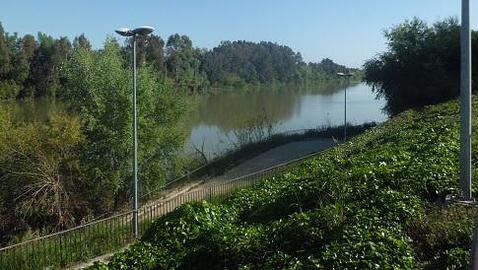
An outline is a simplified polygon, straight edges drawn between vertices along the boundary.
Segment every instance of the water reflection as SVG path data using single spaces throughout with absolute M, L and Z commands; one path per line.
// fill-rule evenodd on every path
M 246 93 L 242 92 L 238 93 L 229 93 L 216 95 L 208 97 L 202 97 L 199 101 L 198 108 L 191 115 L 190 124 L 193 128 L 200 125 L 217 126 L 223 132 L 227 133 L 235 129 L 242 124 L 248 119 L 254 118 L 257 114 L 267 112 L 267 116 L 274 122 L 280 121 L 292 115 L 296 103 L 297 105 L 299 96 L 291 95 L 282 91 L 271 94 L 265 91 Z
M 12 113 L 13 121 L 16 122 L 43 122 L 48 120 L 50 114 L 53 113 L 65 111 L 65 106 L 62 102 L 52 99 L 43 98 L 43 99 L 26 100 L 15 102 L 8 102 L 1 104 L 3 106 L 9 107 Z
M 190 152 L 193 146 L 202 147 L 210 155 L 221 152 L 231 146 L 235 139 L 232 131 L 239 128 L 246 121 L 260 114 L 266 113 L 269 119 L 277 125 L 278 132 L 291 130 L 315 128 L 320 126 L 337 125 L 343 124 L 344 114 L 344 94 L 343 89 L 328 89 L 327 91 L 310 89 L 306 90 L 289 89 L 246 92 L 232 92 L 203 97 L 199 101 L 197 108 L 191 115 L 187 126 L 191 131 L 187 148 Z M 359 84 L 347 90 L 348 122 L 356 124 L 373 121 L 380 122 L 386 120 L 387 116 L 381 111 L 384 105 L 384 100 L 376 100 L 371 88 L 363 84 Z
M 235 140 L 234 131 L 238 129 L 248 120 L 264 114 L 277 126 L 277 132 L 302 129 L 306 129 L 332 125 L 342 125 L 344 117 L 344 94 L 343 89 L 332 88 L 312 89 L 287 89 L 267 89 L 259 91 L 238 91 L 222 92 L 218 94 L 198 97 L 196 109 L 187 117 L 185 126 L 189 136 L 188 142 L 185 148 L 188 152 L 193 150 L 193 145 L 200 147 L 204 145 L 203 149 L 210 157 L 231 147 Z M 388 118 L 381 110 L 385 104 L 384 100 L 376 100 L 370 88 L 363 83 L 349 88 L 348 93 L 348 113 L 347 118 L 349 123 L 359 124 L 372 121 L 381 122 Z M 4 104 L 12 107 L 15 121 L 45 121 L 50 113 L 65 110 L 63 103 L 53 100 L 43 99 L 41 100 L 17 102 Z

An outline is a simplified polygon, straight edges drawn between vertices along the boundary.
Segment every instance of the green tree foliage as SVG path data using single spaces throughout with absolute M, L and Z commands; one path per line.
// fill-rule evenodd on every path
M 198 49 L 193 47 L 192 41 L 185 35 L 174 34 L 168 38 L 165 49 L 167 70 L 170 77 L 177 82 L 180 87 L 191 92 L 194 92 L 203 87 L 207 84 L 207 79 L 205 74 L 199 70 L 201 63 L 200 59 L 201 51 Z
M 116 41 L 107 39 L 104 49 L 95 52 L 87 46 L 76 44 L 73 50 L 67 39 L 54 40 L 44 35 L 37 49 L 33 38 L 16 39 L 18 48 L 25 47 L 33 49 L 22 51 L 24 59 L 38 59 L 42 54 L 53 56 L 49 60 L 53 69 L 46 78 L 50 78 L 47 85 L 53 82 L 61 82 L 63 91 L 54 93 L 66 108 L 39 121 L 13 121 L 10 112 L 5 108 L 0 111 L 0 195 L 0 242 L 11 241 L 5 235 L 20 237 L 29 230 L 46 232 L 69 227 L 89 218 L 111 212 L 124 205 L 128 200 L 131 188 L 132 154 L 132 135 L 131 102 L 132 71 L 129 63 L 124 60 L 120 47 Z M 155 76 L 156 69 L 147 63 L 139 68 L 138 89 L 139 161 L 140 193 L 145 194 L 152 190 L 159 191 L 170 173 L 174 174 L 177 164 L 177 152 L 182 148 L 185 138 L 180 124 L 186 105 L 182 95 L 178 93 L 167 79 Z M 27 65 L 22 79 L 43 78 L 29 74 Z
M 222 85 L 239 87 L 248 84 L 271 84 L 275 83 L 290 84 L 319 84 L 337 80 L 336 73 L 347 71 L 346 67 L 335 63 L 329 59 L 324 59 L 318 63 L 304 63 L 300 54 L 295 52 L 289 47 L 270 42 L 261 42 L 257 43 L 244 41 L 234 41 L 236 42 L 225 41 L 210 51 L 204 53 L 202 57 L 202 64 L 201 69 L 206 73 L 209 80 L 212 85 L 222 86 Z
M 417 18 L 389 29 L 384 35 L 388 40 L 388 50 L 365 63 L 365 81 L 374 87 L 378 95 L 385 98 L 387 102 L 385 109 L 388 113 L 393 115 L 410 108 L 437 103 L 455 98 L 459 93 L 460 63 L 460 25 L 456 19 L 448 19 L 429 25 Z M 478 59 L 478 33 L 473 31 L 473 62 L 476 63 Z M 474 81 L 478 79 L 478 69 L 474 68 L 472 77 Z M 477 91 L 476 82 L 472 91 Z
M 236 42 L 224 41 L 220 45 L 204 55 L 202 68 L 206 72 L 211 83 L 233 82 L 235 80 L 241 80 L 247 83 L 269 83 L 274 81 L 287 83 L 288 82 L 293 82 L 297 79 L 298 73 L 298 64 L 302 62 L 301 55 L 292 51 L 289 47 L 270 42 L 264 42 L 256 43 L 244 41 L 234 41 Z
M 83 176 L 82 169 L 79 159 L 79 153 L 85 141 L 81 128 L 82 123 L 79 117 L 69 116 L 63 113 L 51 115 L 47 122 L 16 123 L 12 122 L 10 112 L 5 109 L 0 112 L 1 123 L 4 128 L 0 132 L 0 176 L 2 189 L 0 201 L 3 201 L 0 235 L 7 234 L 11 236 L 26 229 L 64 228 L 78 222 L 80 218 L 85 216 L 88 208 L 81 199 L 82 195 L 89 194 L 88 190 L 82 188 L 82 182 L 87 181 Z
M 17 83 L 14 79 L 14 74 L 12 74 L 14 71 L 14 55 L 13 51 L 14 43 L 16 36 L 11 36 L 4 32 L 2 25 L 0 23 L 0 99 L 8 99 L 15 98 L 19 91 L 19 87 Z
M 354 75 L 353 80 L 359 80 L 361 77 L 361 71 L 357 69 L 350 69 L 345 66 L 336 63 L 330 59 L 326 58 L 321 61 L 322 62 L 304 64 L 300 65 L 300 79 L 302 83 L 306 84 L 326 84 L 332 82 L 336 82 L 337 78 L 336 74 L 340 72 L 352 72 Z
M 0 24 L 0 99 L 10 99 L 32 97 L 56 97 L 61 90 L 62 86 L 59 75 L 59 68 L 66 58 L 72 46 L 69 40 L 65 37 L 61 37 L 57 39 L 42 33 L 38 34 L 37 39 L 31 35 L 27 35 L 20 37 L 16 34 L 12 35 L 5 33 Z M 75 41 L 75 46 L 89 46 L 89 43 L 83 35 Z
M 19 45 L 17 53 L 18 55 L 18 59 L 16 64 L 16 68 L 19 74 L 22 74 L 16 80 L 21 83 L 22 87 L 16 98 L 21 98 L 30 97 L 34 96 L 35 87 L 34 86 L 30 76 L 32 67 L 32 61 L 35 55 L 35 53 L 38 47 L 38 44 L 35 39 L 32 35 L 26 35 L 19 41 Z
M 81 36 L 75 37 L 75 38 L 73 42 L 73 46 L 75 49 L 82 48 L 87 50 L 91 50 L 91 45 L 89 41 L 84 34 L 79 35 Z
M 0 23 L 0 74 L 2 75 L 2 79 L 9 72 L 11 67 L 10 56 L 10 46 L 8 38 L 8 36 L 5 32 L 2 25 Z
M 67 38 L 61 38 L 57 40 L 43 33 L 39 33 L 38 36 L 39 45 L 32 60 L 30 82 L 35 88 L 35 97 L 56 97 L 61 87 L 59 79 L 59 67 L 64 60 L 65 60 L 68 53 L 71 48 L 71 45 Z
M 140 67 L 145 65 L 150 66 L 157 77 L 173 79 L 177 92 L 194 93 L 206 92 L 209 86 L 218 87 L 229 87 L 240 88 L 249 85 L 272 84 L 286 84 L 313 85 L 331 83 L 338 83 L 336 72 L 344 72 L 348 68 L 337 64 L 329 59 L 325 59 L 318 63 L 304 63 L 300 54 L 295 52 L 289 47 L 270 42 L 225 41 L 212 50 L 201 49 L 194 47 L 191 39 L 187 35 L 173 34 L 165 42 L 160 36 L 154 35 L 137 36 L 137 62 Z M 71 50 L 82 48 L 88 51 L 95 51 L 83 33 L 74 39 L 72 43 L 64 36 L 57 39 L 43 33 L 39 33 L 36 40 L 32 35 L 27 35 L 22 38 L 5 32 L 0 27 L 0 62 L 2 66 L 0 73 L 0 99 L 8 99 L 34 97 L 54 97 L 61 96 L 63 84 L 59 75 L 59 68 L 66 59 Z M 125 63 L 129 64 L 132 58 L 132 38 L 126 40 L 122 53 Z M 358 74 L 358 69 L 352 71 Z
M 151 35 L 147 36 L 137 36 L 137 62 L 139 66 L 142 66 L 148 64 L 154 67 L 155 71 L 161 74 L 165 73 L 166 69 L 164 46 L 165 46 L 165 42 L 159 36 L 155 35 Z M 125 50 L 129 56 L 128 59 L 132 59 L 132 39 L 127 40 L 127 46 Z
M 86 137 L 91 144 L 82 151 L 82 158 L 89 167 L 91 183 L 102 183 L 91 188 L 91 200 L 103 201 L 100 205 L 107 208 L 126 199 L 130 189 L 132 165 L 131 161 L 132 151 L 131 89 L 132 81 L 131 70 L 121 56 L 121 47 L 113 40 L 107 40 L 104 49 L 99 52 L 93 52 L 81 47 L 74 50 L 62 69 L 65 91 L 63 98 L 71 107 L 72 113 L 77 113 L 82 116 L 85 121 L 83 129 Z M 177 150 L 183 145 L 184 137 L 178 124 L 184 110 L 184 102 L 168 83 L 161 81 L 154 75 L 153 70 L 150 66 L 143 66 L 139 72 L 138 89 L 139 137 L 140 143 L 139 156 L 141 185 L 146 193 L 149 189 L 156 188 L 164 183 L 166 172 L 172 167 L 171 163 Z

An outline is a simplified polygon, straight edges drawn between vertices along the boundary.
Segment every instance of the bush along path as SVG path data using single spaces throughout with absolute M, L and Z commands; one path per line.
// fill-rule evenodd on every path
M 458 169 L 459 145 L 459 102 L 450 102 L 416 111 L 408 111 L 336 148 L 330 150 L 278 176 L 265 180 L 257 186 L 236 192 L 225 201 L 188 203 L 155 221 L 139 242 L 113 257 L 109 264 L 97 264 L 90 269 L 462 269 L 466 269 L 470 259 L 470 253 L 476 209 L 469 206 L 444 204 L 445 195 L 457 192 L 459 180 Z M 477 160 L 477 150 L 472 157 Z M 478 109 L 475 99 L 473 106 Z M 473 138 L 476 146 L 477 136 Z M 476 168 L 473 172 L 476 180 Z

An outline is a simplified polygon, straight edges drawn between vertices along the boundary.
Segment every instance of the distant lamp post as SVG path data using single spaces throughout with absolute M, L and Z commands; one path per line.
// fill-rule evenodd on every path
M 155 28 L 148 26 L 144 26 L 133 29 L 123 28 L 116 29 L 115 32 L 122 36 L 127 37 L 133 37 L 133 147 L 134 151 L 133 158 L 133 187 L 134 191 L 133 210 L 133 231 L 135 238 L 139 238 L 138 227 L 138 211 L 139 207 L 138 198 L 138 148 L 137 125 L 137 76 L 136 43 L 136 37 L 139 35 L 147 35 L 153 32 Z
M 347 88 L 350 81 L 350 77 L 351 77 L 355 74 L 351 73 L 337 73 L 337 77 L 338 76 L 345 79 L 344 82 L 344 132 L 343 141 L 345 142 L 347 139 Z

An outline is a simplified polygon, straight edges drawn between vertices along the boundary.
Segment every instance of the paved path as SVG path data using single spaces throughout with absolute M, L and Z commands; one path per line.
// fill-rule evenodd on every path
M 303 141 L 293 142 L 273 148 L 253 158 L 246 161 L 227 171 L 224 175 L 210 180 L 205 183 L 205 185 L 215 185 L 224 181 L 242 176 L 268 168 L 314 153 L 322 151 L 334 146 L 336 143 L 331 139 L 312 139 Z

